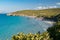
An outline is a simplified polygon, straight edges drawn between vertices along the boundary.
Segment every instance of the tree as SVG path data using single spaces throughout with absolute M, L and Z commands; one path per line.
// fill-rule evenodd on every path
M 53 40 L 60 40 L 60 25 L 55 25 L 52 27 L 50 27 L 46 30 L 49 32 L 50 36 L 50 38 L 53 38 Z

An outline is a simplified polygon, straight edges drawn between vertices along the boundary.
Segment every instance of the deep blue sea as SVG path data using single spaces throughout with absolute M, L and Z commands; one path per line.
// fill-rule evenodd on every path
M 3 40 L 8 40 L 6 39 L 10 40 L 12 36 L 13 35 L 19 33 L 19 32 L 30 33 L 30 32 L 35 33 L 39 31 L 42 33 L 43 32 L 49 27 L 52 25 L 47 23 L 46 23 L 40 20 L 39 20 L 32 18 L 20 16 L 7 16 L 4 14 L 0 14 L 0 39 Z

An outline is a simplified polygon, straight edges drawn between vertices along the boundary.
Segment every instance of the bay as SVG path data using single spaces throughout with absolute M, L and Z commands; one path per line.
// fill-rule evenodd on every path
M 7 40 L 5 39 L 11 40 L 12 35 L 16 34 L 20 32 L 28 33 L 32 32 L 30 33 L 37 33 L 39 30 L 42 34 L 45 30 L 46 31 L 47 28 L 53 25 L 47 23 L 43 21 L 32 18 L 20 16 L 8 16 L 4 14 L 0 14 L 0 39 L 3 40 Z

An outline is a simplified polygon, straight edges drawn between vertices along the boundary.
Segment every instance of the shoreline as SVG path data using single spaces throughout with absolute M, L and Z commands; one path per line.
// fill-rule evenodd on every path
M 35 16 L 31 16 L 23 15 L 17 15 L 17 16 L 21 16 L 30 18 L 34 18 L 41 21 L 44 21 L 45 23 L 54 24 L 56 22 L 52 21 L 44 20 L 44 17 L 41 17 L 39 18 Z M 7 14 L 9 15 L 5 14 L 8 16 L 16 16 L 16 15 Z
M 55 24 L 57 22 L 49 21 L 43 21 L 46 23 L 51 24 Z
M 40 21 L 44 21 L 46 23 L 51 24 L 55 24 L 57 22 L 46 20 L 45 21 L 43 17 L 38 18 L 35 16 L 24 16 L 30 18 L 34 18 Z

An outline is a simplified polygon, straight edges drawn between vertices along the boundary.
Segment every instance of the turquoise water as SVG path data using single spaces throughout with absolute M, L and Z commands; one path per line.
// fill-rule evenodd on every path
M 7 16 L 4 14 L 0 14 L 0 39 L 2 40 L 6 40 L 8 38 L 10 40 L 10 39 L 14 33 L 15 34 L 16 34 L 20 32 L 29 33 L 30 32 L 35 33 L 39 31 L 41 32 L 41 33 L 45 31 L 45 29 L 46 29 L 52 25 L 39 20 L 31 18 L 19 16 Z

